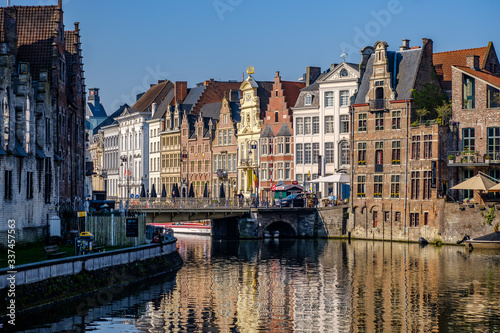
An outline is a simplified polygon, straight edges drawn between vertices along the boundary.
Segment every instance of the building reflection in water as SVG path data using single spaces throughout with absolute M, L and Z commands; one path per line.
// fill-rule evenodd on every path
M 213 242 L 208 238 L 181 239 L 179 241 L 181 254 L 185 260 L 185 265 L 177 274 L 177 283 L 172 292 L 165 294 L 158 305 L 148 304 L 147 311 L 135 324 L 138 329 L 152 331 L 232 331 L 249 332 L 262 331 L 285 332 L 341 332 L 345 331 L 366 332 L 492 331 L 500 329 L 500 261 L 497 255 L 467 254 L 459 247 L 424 247 L 414 244 L 356 241 L 349 244 L 343 241 L 271 240 L 267 241 Z

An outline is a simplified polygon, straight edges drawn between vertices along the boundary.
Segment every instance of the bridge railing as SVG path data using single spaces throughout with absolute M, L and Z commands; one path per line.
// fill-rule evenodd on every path
M 202 198 L 180 198 L 176 197 L 174 201 L 172 198 L 148 198 L 134 199 L 129 201 L 129 209 L 144 209 L 148 208 L 159 209 L 191 209 L 214 208 L 223 208 L 225 209 L 229 207 L 236 208 L 250 208 L 252 203 L 250 199 L 224 199 Z

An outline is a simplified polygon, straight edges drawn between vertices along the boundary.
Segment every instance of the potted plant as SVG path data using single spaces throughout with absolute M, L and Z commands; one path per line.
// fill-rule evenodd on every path
M 448 155 L 448 159 L 449 161 L 453 161 L 455 157 L 453 154 L 449 154 L 451 155 Z

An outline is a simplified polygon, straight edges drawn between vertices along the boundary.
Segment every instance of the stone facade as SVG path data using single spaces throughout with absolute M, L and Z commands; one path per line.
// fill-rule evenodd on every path
M 85 136 L 84 107 L 85 93 L 79 27 L 77 22 L 74 31 L 64 31 L 62 5 L 61 0 L 57 6 L 20 6 L 0 8 L 0 121 L 2 128 L 0 139 L 0 171 L 2 182 L 0 189 L 0 242 L 7 245 L 8 220 L 15 220 L 16 238 L 17 243 L 34 241 L 42 237 L 49 218 L 64 207 L 71 210 L 79 208 L 84 191 L 84 148 Z M 34 16 L 39 18 L 39 24 L 46 28 L 33 33 L 31 25 Z

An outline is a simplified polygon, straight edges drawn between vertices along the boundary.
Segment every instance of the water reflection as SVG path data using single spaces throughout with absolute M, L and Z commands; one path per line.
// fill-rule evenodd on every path
M 88 319 L 81 329 L 101 332 L 115 330 L 125 331 L 178 332 L 254 332 L 258 331 L 295 332 L 494 332 L 500 331 L 500 255 L 475 253 L 467 254 L 459 247 L 420 247 L 416 244 L 356 241 L 350 244 L 343 241 L 327 240 L 212 241 L 205 237 L 179 237 L 179 250 L 186 264 L 175 276 L 175 282 L 153 281 L 143 287 L 135 289 L 136 299 L 130 300 L 130 291 L 124 291 L 121 299 L 110 303 L 108 311 L 94 310 L 93 321 Z

